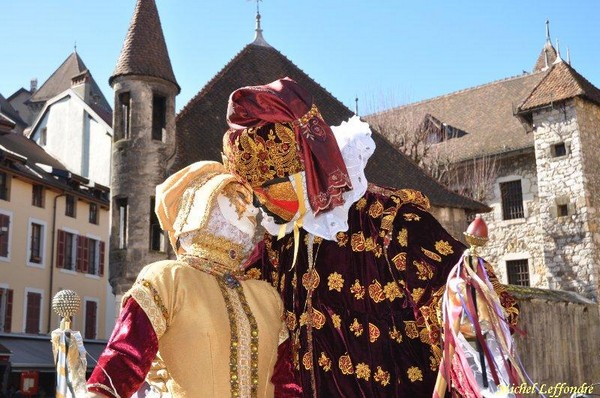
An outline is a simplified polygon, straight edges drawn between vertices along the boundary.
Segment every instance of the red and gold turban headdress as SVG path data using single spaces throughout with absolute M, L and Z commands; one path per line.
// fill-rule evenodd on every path
M 275 178 L 288 176 L 305 170 L 308 197 L 311 208 L 315 214 L 331 209 L 344 203 L 342 194 L 352 188 L 347 170 L 335 138 L 329 126 L 324 122 L 310 94 L 291 79 L 286 77 L 266 85 L 243 87 L 233 92 L 229 99 L 227 118 L 230 128 L 224 136 L 224 156 L 228 169 L 245 180 L 253 187 L 258 187 Z

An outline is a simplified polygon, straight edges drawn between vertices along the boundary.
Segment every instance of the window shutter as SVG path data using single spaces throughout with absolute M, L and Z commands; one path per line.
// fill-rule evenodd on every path
M 57 252 L 56 267 L 59 268 L 65 268 L 65 250 L 66 232 L 62 230 L 58 230 L 57 233 Z
M 4 324 L 4 332 L 9 333 L 11 332 L 12 311 L 13 297 L 13 290 L 11 289 L 6 289 L 5 291 L 7 295 L 6 302 L 6 307 L 4 317 L 5 315 Z
M 39 334 L 40 314 L 41 294 L 37 293 L 28 292 L 27 297 L 27 307 L 26 324 L 26 328 L 25 332 L 33 334 Z
M 9 228 L 9 224 L 10 220 L 9 216 L 4 214 L 0 214 L 0 230 L 6 228 L 6 232 L 2 231 L 0 237 L 0 256 L 4 257 L 8 257 L 8 246 Z
M 76 261 L 76 271 L 79 272 L 83 272 L 83 263 L 84 247 L 84 243 L 85 237 L 79 235 L 75 235 L 75 239 L 77 240 Z
M 87 273 L 89 269 L 89 246 L 93 241 L 93 240 L 86 237 L 80 236 L 79 238 L 83 240 L 82 246 L 83 248 L 82 268 L 82 272 Z
M 98 269 L 99 276 L 103 276 L 104 274 L 104 270 L 105 246 L 105 242 L 100 240 L 99 245 L 99 271 Z
M 97 307 L 97 303 L 93 301 L 86 301 L 86 305 L 85 336 L 86 339 L 96 339 L 96 327 Z

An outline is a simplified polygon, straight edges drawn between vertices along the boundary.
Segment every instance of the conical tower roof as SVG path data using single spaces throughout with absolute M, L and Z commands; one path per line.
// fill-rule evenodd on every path
M 109 80 L 111 86 L 115 77 L 129 75 L 149 76 L 160 78 L 175 84 L 179 92 L 180 88 L 175 78 L 163 33 L 157 8 L 154 0 L 138 0 L 130 24 L 115 70 Z

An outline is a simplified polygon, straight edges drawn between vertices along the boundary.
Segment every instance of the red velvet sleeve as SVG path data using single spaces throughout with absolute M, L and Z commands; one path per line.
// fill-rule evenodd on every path
M 274 385 L 275 389 L 275 397 L 280 398 L 294 398 L 302 396 L 302 387 L 296 382 L 294 368 L 292 361 L 292 347 L 291 340 L 288 339 L 278 346 L 278 355 L 271 381 Z
M 136 301 L 129 298 L 122 309 L 112 334 L 93 371 L 87 383 L 88 390 L 111 397 L 115 397 L 113 386 L 120 397 L 129 397 L 138 390 L 142 384 L 156 354 L 158 350 L 158 340 L 150 321 L 145 313 Z

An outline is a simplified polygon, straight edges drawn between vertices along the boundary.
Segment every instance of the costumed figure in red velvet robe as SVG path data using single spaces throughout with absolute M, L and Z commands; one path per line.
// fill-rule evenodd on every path
M 263 211 L 263 225 L 268 232 L 249 262 L 248 274 L 272 283 L 280 291 L 285 307 L 285 321 L 291 335 L 296 376 L 303 389 L 304 397 L 431 397 L 441 359 L 439 307 L 449 273 L 464 252 L 465 246 L 450 236 L 428 211 L 429 200 L 419 192 L 410 189 L 390 190 L 368 184 L 363 169 L 376 148 L 368 125 L 356 117 L 331 129 L 323 120 L 311 95 L 290 78 L 284 78 L 264 86 L 244 87 L 233 92 L 230 97 L 227 117 L 230 128 L 224 136 L 224 160 L 229 170 L 251 186 L 257 203 Z M 497 292 L 510 321 L 515 323 L 518 312 L 513 298 L 496 283 Z M 389 172 L 393 174 L 395 165 L 389 164 Z
M 238 182 L 220 163 L 207 161 L 192 164 L 169 177 L 156 191 L 156 212 L 162 228 L 166 231 L 178 258 L 150 264 L 141 271 L 134 285 L 124 296 L 123 307 L 110 340 L 88 382 L 88 397 L 130 397 L 145 380 L 151 387 L 150 397 L 262 398 L 299 396 L 300 390 L 294 382 L 288 333 L 282 321 L 283 305 L 275 289 L 266 282 L 246 278 L 240 266 L 252 249 L 256 210 L 251 204 L 252 195 L 247 186 Z

